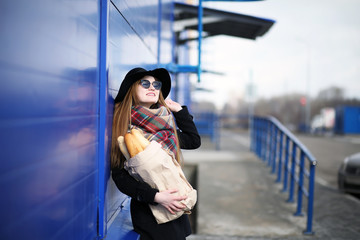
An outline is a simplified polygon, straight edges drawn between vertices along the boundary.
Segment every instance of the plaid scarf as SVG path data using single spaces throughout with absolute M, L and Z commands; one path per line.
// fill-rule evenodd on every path
M 176 138 L 174 132 L 173 121 L 173 117 L 167 110 L 164 106 L 160 106 L 160 107 L 156 109 L 152 109 L 140 106 L 133 106 L 131 110 L 131 122 L 134 128 L 140 129 L 144 134 L 146 138 L 150 141 L 154 140 L 161 144 L 163 149 L 175 158 L 177 149 L 176 142 Z

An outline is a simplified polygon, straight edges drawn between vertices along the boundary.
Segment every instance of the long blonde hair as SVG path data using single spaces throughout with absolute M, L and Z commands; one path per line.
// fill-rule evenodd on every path
M 118 144 L 117 139 L 119 136 L 123 136 L 127 133 L 130 128 L 131 122 L 131 107 L 139 104 L 136 94 L 136 86 L 139 84 L 140 80 L 132 85 L 125 96 L 123 101 L 115 104 L 113 118 L 112 133 L 111 156 L 111 168 L 115 168 L 119 167 L 122 168 L 124 164 L 125 158 L 121 152 Z M 178 136 L 175 123 L 173 118 L 174 133 L 175 133 L 177 149 L 176 160 L 179 164 L 182 162 L 181 158 L 182 158 Z M 169 113 L 172 113 L 166 104 L 163 96 L 161 90 L 159 96 L 158 104 L 165 106 Z

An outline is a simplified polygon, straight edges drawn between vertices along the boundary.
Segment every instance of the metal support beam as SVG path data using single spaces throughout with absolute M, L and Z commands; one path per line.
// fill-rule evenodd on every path
M 203 13 L 203 1 L 209 2 L 212 1 L 214 2 L 219 1 L 226 2 L 224 1 L 231 2 L 242 2 L 259 1 L 263 0 L 199 0 L 198 7 L 197 25 L 198 29 L 198 37 L 190 40 L 198 40 L 198 57 L 197 66 L 189 65 L 179 65 L 172 63 L 164 65 L 170 72 L 175 73 L 196 73 L 198 77 L 198 83 L 201 79 L 201 72 L 205 72 L 202 68 L 201 62 L 202 50 L 203 29 L 203 23 L 216 22 L 220 20 L 218 17 L 213 17 L 209 16 L 204 18 Z M 196 25 L 196 18 L 192 19 L 184 20 L 175 25 L 175 32 L 179 32 L 183 30 L 185 26 L 189 26 L 189 23 Z
M 197 74 L 198 78 L 198 82 L 200 82 L 201 76 L 201 49 L 202 41 L 203 23 L 203 13 L 202 0 L 199 0 L 198 13 L 198 69 Z
M 170 63 L 163 66 L 165 68 L 170 72 L 175 73 L 197 73 L 198 71 L 198 66 L 190 65 L 182 65 Z

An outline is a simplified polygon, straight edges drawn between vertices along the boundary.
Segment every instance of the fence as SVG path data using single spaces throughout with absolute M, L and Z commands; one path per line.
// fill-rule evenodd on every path
M 307 222 L 304 234 L 308 235 L 313 234 L 312 227 L 313 214 L 314 186 L 316 160 L 306 147 L 285 127 L 276 119 L 273 117 L 255 117 L 252 119 L 251 144 L 251 150 L 257 154 L 260 158 L 266 162 L 271 169 L 271 173 L 277 174 L 276 182 L 283 182 L 283 192 L 289 192 L 288 202 L 295 202 L 294 198 L 297 197 L 297 207 L 294 216 L 303 216 L 302 212 L 303 204 L 303 195 L 307 196 Z M 297 191 L 295 194 L 295 187 Z
M 218 150 L 220 149 L 219 128 L 220 127 L 219 118 L 217 114 L 213 112 L 196 112 L 192 115 L 194 115 L 194 122 L 197 128 L 200 135 L 205 136 L 209 136 L 211 140 L 215 145 L 216 149 Z

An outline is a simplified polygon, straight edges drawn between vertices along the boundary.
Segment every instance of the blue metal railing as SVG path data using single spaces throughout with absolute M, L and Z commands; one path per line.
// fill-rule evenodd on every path
M 251 127 L 251 150 L 257 154 L 262 160 L 264 160 L 271 169 L 271 173 L 277 174 L 276 182 L 283 182 L 283 192 L 289 192 L 288 202 L 295 202 L 294 198 L 297 197 L 297 207 L 294 216 L 302 216 L 303 200 L 303 195 L 307 197 L 307 224 L 303 234 L 313 234 L 312 227 L 313 213 L 314 187 L 316 160 L 307 148 L 285 127 L 274 117 L 253 117 Z
M 220 122 L 219 117 L 216 113 L 212 112 L 197 112 L 193 113 L 194 118 L 194 122 L 200 135 L 205 136 L 209 136 L 211 140 L 215 145 L 216 149 L 219 150 L 220 148 L 220 137 L 219 132 Z

